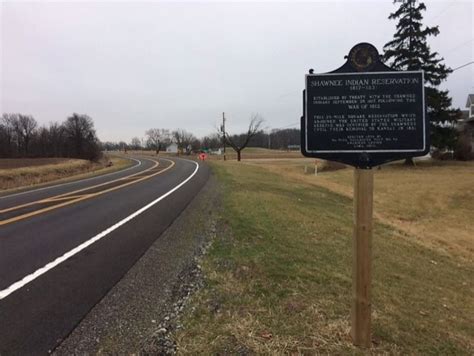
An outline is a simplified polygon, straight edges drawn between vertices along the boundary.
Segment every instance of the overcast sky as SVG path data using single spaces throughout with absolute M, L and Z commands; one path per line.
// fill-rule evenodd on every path
M 234 3 L 222 2 L 218 3 L 110 2 L 35 2 L 1 1 L 1 15 L 0 112 L 18 112 L 33 115 L 40 124 L 63 120 L 73 112 L 88 114 L 93 117 L 99 138 L 104 141 L 129 141 L 133 136 L 143 137 L 147 128 L 185 128 L 200 137 L 212 133 L 225 110 L 231 132 L 243 131 L 252 112 L 262 114 L 267 128 L 296 127 L 301 115 L 301 91 L 304 86 L 304 75 L 311 67 L 317 72 L 328 72 L 340 66 L 351 47 L 359 42 L 371 42 L 381 51 L 384 44 L 392 38 L 396 22 L 387 20 L 388 14 L 396 9 L 391 0 L 370 1 L 334 1 L 303 3 Z M 474 14 L 473 1 L 448 1 L 426 1 L 425 24 L 440 26 L 440 36 L 429 39 L 430 46 L 444 57 L 446 65 L 455 68 L 474 59 Z M 464 107 L 468 93 L 474 93 L 474 64 L 453 72 L 443 87 L 449 89 L 456 107 Z

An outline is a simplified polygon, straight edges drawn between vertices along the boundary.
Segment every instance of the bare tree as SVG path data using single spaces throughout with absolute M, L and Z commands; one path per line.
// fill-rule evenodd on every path
M 0 157 L 13 157 L 16 151 L 17 143 L 14 127 L 14 123 L 18 115 L 14 114 L 3 113 L 0 123 Z
M 5 157 L 9 158 L 26 156 L 35 157 L 71 157 L 95 160 L 101 157 L 101 152 L 98 138 L 96 136 L 92 119 L 86 115 L 74 114 L 62 123 L 51 123 L 48 127 L 44 126 L 37 128 L 38 125 L 35 119 L 31 116 L 20 114 L 12 114 L 4 113 L 0 119 L 0 157 Z
M 59 157 L 63 151 L 64 149 L 65 134 L 65 130 L 64 126 L 58 123 L 50 123 L 48 131 L 49 131 L 49 141 L 51 145 L 51 154 L 55 157 Z
M 85 158 L 93 160 L 97 159 L 100 155 L 100 150 L 94 127 L 93 121 L 89 116 L 73 113 L 73 115 L 67 118 L 67 119 L 63 125 L 64 126 L 65 136 L 68 141 L 68 146 L 70 147 L 69 156 L 80 158 Z
M 10 114 L 4 113 L 2 116 L 2 134 L 4 142 L 6 143 L 5 148 L 10 155 L 16 154 L 20 156 L 28 156 L 29 152 L 30 144 L 32 138 L 35 134 L 37 123 L 33 117 L 21 114 Z
M 200 143 L 203 148 L 208 149 L 217 149 L 222 146 L 221 145 L 222 141 L 221 136 L 221 132 L 219 128 L 219 133 L 214 133 L 208 136 L 206 136 L 202 138 Z
M 187 154 L 191 154 L 190 153 L 192 149 L 192 144 L 196 141 L 196 137 L 191 133 L 183 129 L 178 129 L 172 132 L 172 136 L 174 140 L 177 145 L 179 150 L 181 150 Z
M 250 141 L 259 131 L 264 121 L 264 119 L 258 114 L 253 114 L 250 119 L 249 125 L 246 133 L 238 135 L 231 136 L 228 132 L 224 132 L 224 138 L 227 143 L 236 151 L 237 155 L 237 160 L 241 162 L 241 151 L 246 148 Z
M 170 134 L 169 130 L 165 129 L 164 129 L 153 128 L 146 131 L 145 134 L 147 137 L 147 145 L 151 147 L 156 150 L 156 154 L 159 154 L 159 152 L 163 145 L 167 143 L 170 139 Z
M 29 152 L 29 148 L 31 139 L 37 126 L 37 122 L 32 116 L 28 116 L 20 114 L 18 114 L 18 118 L 15 123 L 15 130 L 17 134 L 18 138 L 19 147 L 20 151 L 23 151 L 24 155 L 27 156 Z
M 140 138 L 136 137 L 133 137 L 129 146 L 132 150 L 138 150 L 142 148 L 141 146 L 141 142 Z

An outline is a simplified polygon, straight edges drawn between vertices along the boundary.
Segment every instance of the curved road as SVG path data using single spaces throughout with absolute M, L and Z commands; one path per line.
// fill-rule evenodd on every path
M 208 168 L 193 161 L 178 159 L 136 158 L 135 166 L 126 170 L 85 180 L 0 197 L 0 355 L 21 354 L 43 354 L 55 348 L 71 331 L 97 302 L 111 289 L 181 212 L 199 191 L 207 180 L 209 173 Z

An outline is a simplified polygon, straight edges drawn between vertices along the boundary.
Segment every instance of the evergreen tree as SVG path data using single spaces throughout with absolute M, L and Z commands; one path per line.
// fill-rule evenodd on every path
M 425 82 L 425 95 L 427 107 L 427 112 L 432 128 L 431 132 L 432 144 L 439 149 L 453 149 L 456 141 L 452 136 L 456 136 L 455 123 L 461 114 L 460 110 L 450 110 L 452 100 L 449 96 L 449 92 L 437 88 L 453 70 L 442 63 L 444 59 L 436 52 L 432 52 L 426 38 L 439 35 L 439 26 L 429 27 L 422 24 L 422 11 L 426 10 L 424 3 L 417 0 L 394 0 L 394 3 L 400 3 L 398 10 L 390 14 L 389 19 L 398 21 L 393 39 L 384 46 L 384 60 L 389 62 L 391 67 L 398 70 L 423 70 Z M 405 164 L 413 164 L 413 159 L 407 159 Z

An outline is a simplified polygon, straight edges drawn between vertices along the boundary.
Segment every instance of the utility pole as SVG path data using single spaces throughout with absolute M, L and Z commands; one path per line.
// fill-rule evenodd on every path
M 223 154 L 224 162 L 226 159 L 226 149 L 225 128 L 225 113 L 223 112 L 222 118 L 223 120 L 221 128 L 222 133 L 223 137 Z

